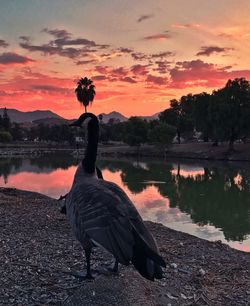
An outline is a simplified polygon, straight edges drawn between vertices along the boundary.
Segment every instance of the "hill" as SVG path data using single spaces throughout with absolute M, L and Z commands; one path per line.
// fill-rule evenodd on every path
M 159 118 L 159 114 L 161 113 L 155 113 L 154 115 L 148 116 L 138 116 L 141 118 L 147 120 L 145 121 L 157 120 Z
M 50 125 L 57 124 L 66 124 L 73 121 L 64 118 L 53 112 L 49 110 L 38 110 L 25 112 L 14 109 L 7 109 L 11 122 L 22 123 L 28 125 L 37 124 L 41 123 Z M 102 117 L 102 123 L 108 123 L 111 118 L 115 122 L 123 122 L 129 119 L 120 113 L 115 111 L 108 113 L 102 113 L 98 115 Z M 149 116 L 137 116 L 140 118 L 144 119 L 148 121 L 158 119 L 159 113 Z M 0 115 L 3 115 L 4 108 L 0 108 Z
M 102 122 L 106 123 L 111 119 L 115 120 L 113 121 L 118 121 L 123 122 L 129 119 L 120 113 L 114 111 L 112 112 L 107 114 L 103 113 L 99 114 L 102 116 Z M 158 119 L 159 113 L 156 113 L 156 114 L 149 116 L 136 116 L 142 119 L 144 119 L 148 121 Z
M 32 122 L 35 120 L 37 120 L 47 118 L 52 118 L 63 119 L 62 117 L 53 112 L 49 110 L 40 110 L 24 112 L 14 109 L 7 109 L 9 117 L 12 122 L 20 123 L 27 122 Z M 3 115 L 4 108 L 0 108 L 0 115 Z
M 121 113 L 113 111 L 113 112 L 107 114 L 103 113 L 99 114 L 99 116 L 102 116 L 102 122 L 104 123 L 108 123 L 110 119 L 114 119 L 112 120 L 117 121 L 119 120 L 121 122 L 126 121 L 128 118 L 122 115 Z

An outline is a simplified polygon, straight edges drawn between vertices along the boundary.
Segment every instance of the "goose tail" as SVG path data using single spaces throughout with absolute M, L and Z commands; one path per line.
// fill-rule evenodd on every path
M 149 280 L 154 281 L 155 277 L 156 279 L 160 279 L 164 276 L 163 275 L 162 267 L 166 267 L 165 261 L 163 259 L 157 252 L 151 249 L 148 245 L 141 237 L 134 228 L 133 233 L 135 242 L 133 252 L 132 262 L 138 272 L 144 277 Z

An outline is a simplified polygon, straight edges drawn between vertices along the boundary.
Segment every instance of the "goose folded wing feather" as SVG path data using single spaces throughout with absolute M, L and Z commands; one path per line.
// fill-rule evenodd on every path
M 132 260 L 134 240 L 132 226 L 128 217 L 129 212 L 125 205 L 122 205 L 122 198 L 117 195 L 114 197 L 113 192 L 107 188 L 108 182 L 100 180 L 97 184 L 85 183 L 83 187 L 79 184 L 75 184 L 69 194 L 68 200 L 72 209 L 68 209 L 70 222 L 77 239 L 80 241 L 87 235 L 95 243 L 101 246 L 114 255 L 120 263 L 127 265 Z M 134 207 L 134 215 L 139 214 Z

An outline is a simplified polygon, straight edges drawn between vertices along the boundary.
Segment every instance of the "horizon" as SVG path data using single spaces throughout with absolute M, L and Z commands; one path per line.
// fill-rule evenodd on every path
M 29 112 L 41 111 L 44 112 L 52 112 L 57 115 L 62 117 L 64 119 L 70 120 L 76 118 L 66 118 L 60 115 L 54 111 L 53 111 L 49 109 L 37 109 L 25 111 L 15 108 L 0 107 L 0 110 L 6 108 L 7 112 L 10 110 L 13 110 L 26 113 Z M 117 113 L 123 116 L 128 118 L 133 116 L 144 117 L 150 117 L 155 115 L 159 113 L 159 112 L 154 113 L 150 115 L 145 115 L 141 114 L 137 115 L 126 116 L 120 112 L 113 110 L 114 111 L 106 112 L 107 113 L 103 112 L 96 114 L 97 115 L 103 114 L 104 115 L 110 115 L 112 113 Z M 90 112 L 92 111 L 87 111 Z M 84 111 L 83 112 L 84 114 Z
M 1 2 L 0 21 L 0 107 L 14 108 L 22 111 L 49 110 L 67 119 L 78 117 L 83 108 L 77 101 L 74 91 L 78 79 L 83 76 L 91 78 L 96 86 L 97 93 L 92 106 L 87 109 L 97 114 L 115 111 L 127 116 L 151 116 L 168 108 L 170 100 L 191 93 L 208 92 L 224 86 L 227 80 L 239 77 L 250 79 L 248 48 L 250 44 L 250 23 L 248 14 L 250 2 L 246 0 L 235 1 L 231 0 L 211 1 L 202 3 L 198 0 L 187 1 L 179 0 L 173 2 L 168 0 L 144 1 L 143 6 L 130 0 L 125 1 L 119 0 L 115 3 L 110 0 L 104 0 L 101 5 L 96 2 L 84 0 L 75 0 L 74 3 L 64 0 L 45 0 L 36 2 L 14 0 Z

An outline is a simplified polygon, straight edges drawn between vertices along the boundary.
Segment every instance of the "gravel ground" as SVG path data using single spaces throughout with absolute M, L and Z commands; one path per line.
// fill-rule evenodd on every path
M 41 194 L 0 187 L 0 305 L 62 305 L 66 306 L 81 305 L 146 305 L 234 305 L 250 305 L 250 254 L 235 250 L 219 242 L 209 242 L 190 235 L 172 230 L 162 225 L 146 222 L 158 242 L 162 256 L 166 259 L 167 266 L 164 279 L 154 282 L 150 282 L 142 278 L 132 267 L 122 267 L 118 275 L 101 275 L 91 282 L 80 282 L 72 276 L 69 272 L 82 270 L 85 262 L 80 245 L 73 238 L 68 223 L 64 216 L 59 213 L 59 203 L 52 199 Z M 92 256 L 93 267 L 112 262 L 112 256 L 97 248 Z

